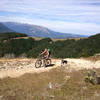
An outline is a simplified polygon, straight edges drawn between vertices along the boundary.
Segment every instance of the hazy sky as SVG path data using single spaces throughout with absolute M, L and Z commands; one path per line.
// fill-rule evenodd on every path
M 40 25 L 47 27 L 53 30 L 66 33 L 70 33 L 81 34 L 90 35 L 98 33 L 100 33 L 100 0 L 0 0 L 0 21 L 9 21 L 20 22 L 29 23 L 33 24 Z

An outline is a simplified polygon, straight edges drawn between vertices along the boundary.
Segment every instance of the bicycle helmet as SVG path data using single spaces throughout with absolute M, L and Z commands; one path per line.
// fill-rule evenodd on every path
M 47 50 L 50 52 L 51 50 L 48 48 Z

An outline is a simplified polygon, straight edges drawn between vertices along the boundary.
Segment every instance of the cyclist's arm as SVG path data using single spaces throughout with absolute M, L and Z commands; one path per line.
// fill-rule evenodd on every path
M 42 55 L 47 51 L 45 50 L 40 54 Z

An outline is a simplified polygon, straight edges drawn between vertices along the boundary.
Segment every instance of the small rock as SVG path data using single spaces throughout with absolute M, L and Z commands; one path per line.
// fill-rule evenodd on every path
M 50 89 L 52 89 L 52 84 L 53 83 L 49 82 L 48 87 Z
M 48 96 L 51 98 L 52 98 L 56 97 L 53 95 Z

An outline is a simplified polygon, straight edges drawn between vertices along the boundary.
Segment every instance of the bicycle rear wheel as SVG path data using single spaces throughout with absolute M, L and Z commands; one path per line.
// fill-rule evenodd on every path
M 50 65 L 51 65 L 51 59 L 47 59 L 47 66 Z

